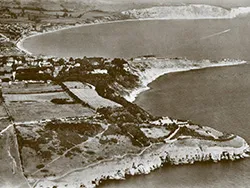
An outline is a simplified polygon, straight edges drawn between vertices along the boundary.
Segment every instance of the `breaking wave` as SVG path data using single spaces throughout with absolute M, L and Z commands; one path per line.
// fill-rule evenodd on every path
M 123 15 L 128 16 L 131 18 L 144 19 L 156 18 L 159 19 L 230 19 L 249 14 L 250 12 L 250 7 L 241 7 L 228 9 L 220 7 L 208 5 L 204 5 L 192 4 L 194 5 L 174 6 L 169 6 L 155 7 L 143 9 L 136 9 L 125 11 L 122 12 Z

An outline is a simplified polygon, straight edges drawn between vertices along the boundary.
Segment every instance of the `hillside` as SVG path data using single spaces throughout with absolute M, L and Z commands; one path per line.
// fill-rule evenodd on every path
M 162 19 L 229 19 L 233 18 L 250 13 L 250 7 L 238 8 L 227 9 L 220 7 L 207 5 L 203 5 L 193 4 L 194 5 L 174 6 L 167 6 L 155 7 L 143 9 L 135 9 L 121 12 L 123 13 L 121 14 L 137 19 L 151 18 Z

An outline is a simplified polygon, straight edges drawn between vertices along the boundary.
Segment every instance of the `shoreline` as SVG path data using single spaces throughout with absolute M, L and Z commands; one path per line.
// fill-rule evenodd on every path
M 76 24 L 72 26 L 66 26 L 59 29 L 51 30 L 52 31 L 39 32 L 31 33 L 27 35 L 22 36 L 16 43 L 17 48 L 22 51 L 28 54 L 28 55 L 32 55 L 31 51 L 30 53 L 25 47 L 24 49 L 23 42 L 26 40 L 30 38 L 46 34 L 63 31 L 64 30 L 72 29 L 81 27 L 85 27 L 98 25 L 107 24 L 119 23 L 126 22 L 146 21 L 153 20 L 165 20 L 164 18 L 162 19 L 161 18 L 157 19 L 153 19 L 149 18 L 150 19 L 144 18 L 146 19 L 126 19 L 122 20 L 106 21 L 95 22 L 95 21 L 92 23 L 88 23 Z
M 112 19 L 112 17 L 105 17 L 100 20 L 95 20 L 90 23 L 83 23 L 71 25 L 62 26 L 62 28 L 57 29 L 53 29 L 50 31 L 31 33 L 30 34 L 21 36 L 15 43 L 18 49 L 28 54 L 28 55 L 32 55 L 33 54 L 23 47 L 23 43 L 26 39 L 44 34 L 46 34 L 64 30 L 69 29 L 80 27 L 97 25 L 104 24 L 120 23 L 125 22 L 145 21 L 156 20 L 154 21 L 161 20 L 221 20 L 234 19 L 243 15 L 248 15 L 250 12 L 250 7 L 236 7 L 238 8 L 233 8 L 229 9 L 232 15 L 220 16 L 215 16 L 207 15 L 209 16 L 187 17 L 178 17 L 178 15 L 175 16 L 177 17 L 167 17 L 170 15 L 167 15 L 163 17 L 145 17 L 139 18 L 141 17 L 135 18 L 121 19 L 114 17 L 114 20 L 109 20 L 107 19 Z M 219 6 L 208 5 L 204 4 L 188 4 L 190 5 L 181 6 L 183 5 L 173 7 L 188 7 L 193 6 L 197 7 L 206 6 L 210 7 L 223 8 Z M 146 8 L 144 9 L 133 9 L 125 11 L 120 12 L 123 16 L 127 14 L 131 11 L 135 11 L 149 10 Z M 162 8 L 171 7 L 172 6 L 157 6 L 155 7 L 151 7 L 151 9 L 154 8 L 158 8 L 158 9 Z
M 128 176 L 147 174 L 161 167 L 165 164 L 179 165 L 184 164 L 193 164 L 196 162 L 203 162 L 208 161 L 217 162 L 223 160 L 232 160 L 232 161 L 249 157 L 248 153 L 249 151 L 249 146 L 242 137 L 237 136 L 232 140 L 239 141 L 243 144 L 239 147 L 223 146 L 206 146 L 214 142 L 215 141 L 207 141 L 196 139 L 186 139 L 188 143 L 204 142 L 203 145 L 193 145 L 185 147 L 179 146 L 178 140 L 170 140 L 163 144 L 160 143 L 156 144 L 152 144 L 144 149 L 139 154 L 126 154 L 122 156 L 116 156 L 110 159 L 104 160 L 97 163 L 91 164 L 85 167 L 73 170 L 66 173 L 59 177 L 37 180 L 32 187 L 42 187 L 55 186 L 62 187 L 67 181 L 67 185 L 73 187 L 78 187 L 83 184 L 87 188 L 91 188 L 98 187 L 102 181 L 109 180 L 120 180 L 124 179 Z M 86 177 L 83 179 L 80 177 Z
M 171 73 L 180 72 L 184 72 L 188 71 L 197 70 L 208 68 L 217 67 L 229 66 L 233 66 L 247 63 L 247 61 L 241 60 L 224 60 L 220 61 L 216 64 L 201 65 L 200 67 L 194 67 L 196 66 L 184 68 L 170 68 L 166 67 L 165 69 L 160 69 L 159 72 L 158 72 L 153 69 L 150 70 L 150 69 L 144 71 L 144 73 L 139 76 L 140 78 L 141 86 L 140 86 L 135 89 L 131 91 L 129 95 L 125 95 L 124 98 L 130 102 L 134 102 L 139 95 L 144 92 L 151 89 L 148 85 L 162 76 Z M 166 59 L 167 61 L 171 61 L 171 59 Z
M 192 18 L 187 18 L 183 19 L 175 18 L 138 18 L 119 20 L 115 20 L 111 21 L 101 20 L 93 21 L 92 23 L 88 23 L 76 24 L 72 26 L 67 26 L 57 29 L 47 31 L 43 32 L 32 32 L 27 35 L 24 35 L 17 40 L 15 44 L 18 49 L 23 52 L 29 55 L 33 55 L 32 53 L 25 48 L 24 49 L 23 42 L 26 40 L 30 38 L 46 34 L 63 31 L 64 30 L 72 29 L 81 27 L 85 27 L 98 25 L 107 24 L 121 23 L 126 22 L 148 21 L 159 21 L 182 20 L 216 20 L 235 19 L 233 18 L 214 17 L 208 17 L 206 18 L 196 18 L 198 19 Z M 48 57 L 52 57 L 54 56 L 48 55 L 43 55 Z

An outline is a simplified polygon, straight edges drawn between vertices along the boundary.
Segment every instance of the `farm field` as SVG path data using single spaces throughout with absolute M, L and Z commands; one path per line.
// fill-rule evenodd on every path
M 3 85 L 3 96 L 7 107 L 9 111 L 15 122 L 30 121 L 45 119 L 58 118 L 76 116 L 88 116 L 93 114 L 92 110 L 77 103 L 58 85 L 43 83 L 37 83 L 25 84 L 21 82 L 11 85 Z M 64 104 L 56 104 L 50 101 L 53 99 L 62 99 L 68 102 Z M 0 112 L 1 114 L 1 107 Z
M 55 92 L 59 92 L 64 90 L 59 85 L 43 83 L 29 83 L 19 82 L 15 82 L 10 85 L 7 83 L 2 83 L 2 92 L 5 94 L 19 94 L 23 93 L 24 94 L 38 93 Z
M 13 117 L 16 122 L 31 121 L 39 120 L 44 119 L 58 118 L 76 116 L 86 116 L 93 115 L 93 111 L 91 109 L 83 107 L 81 104 L 69 104 L 57 105 L 50 102 L 38 102 L 34 103 L 12 103 L 8 104 L 8 108 Z
M 63 92 L 49 92 L 51 93 L 46 93 L 28 94 L 4 94 L 5 101 L 8 103 L 13 102 L 48 102 L 52 100 L 53 99 L 57 98 L 64 99 L 68 99 L 69 102 L 73 102 L 73 101 L 67 93 Z
M 103 107 L 120 107 L 120 105 L 110 100 L 104 98 L 98 95 L 93 86 L 89 85 L 84 85 L 83 83 L 79 82 L 64 82 L 63 84 L 76 96 L 81 100 L 84 102 L 88 103 L 89 105 L 95 109 Z

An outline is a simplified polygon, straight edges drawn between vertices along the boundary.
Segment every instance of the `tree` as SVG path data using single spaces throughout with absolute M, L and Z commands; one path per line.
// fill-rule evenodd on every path
M 56 62 L 60 64 L 58 65 L 64 65 L 65 63 L 64 59 L 62 58 L 61 58 Z
M 68 17 L 68 13 L 66 12 L 64 12 L 63 17 Z

